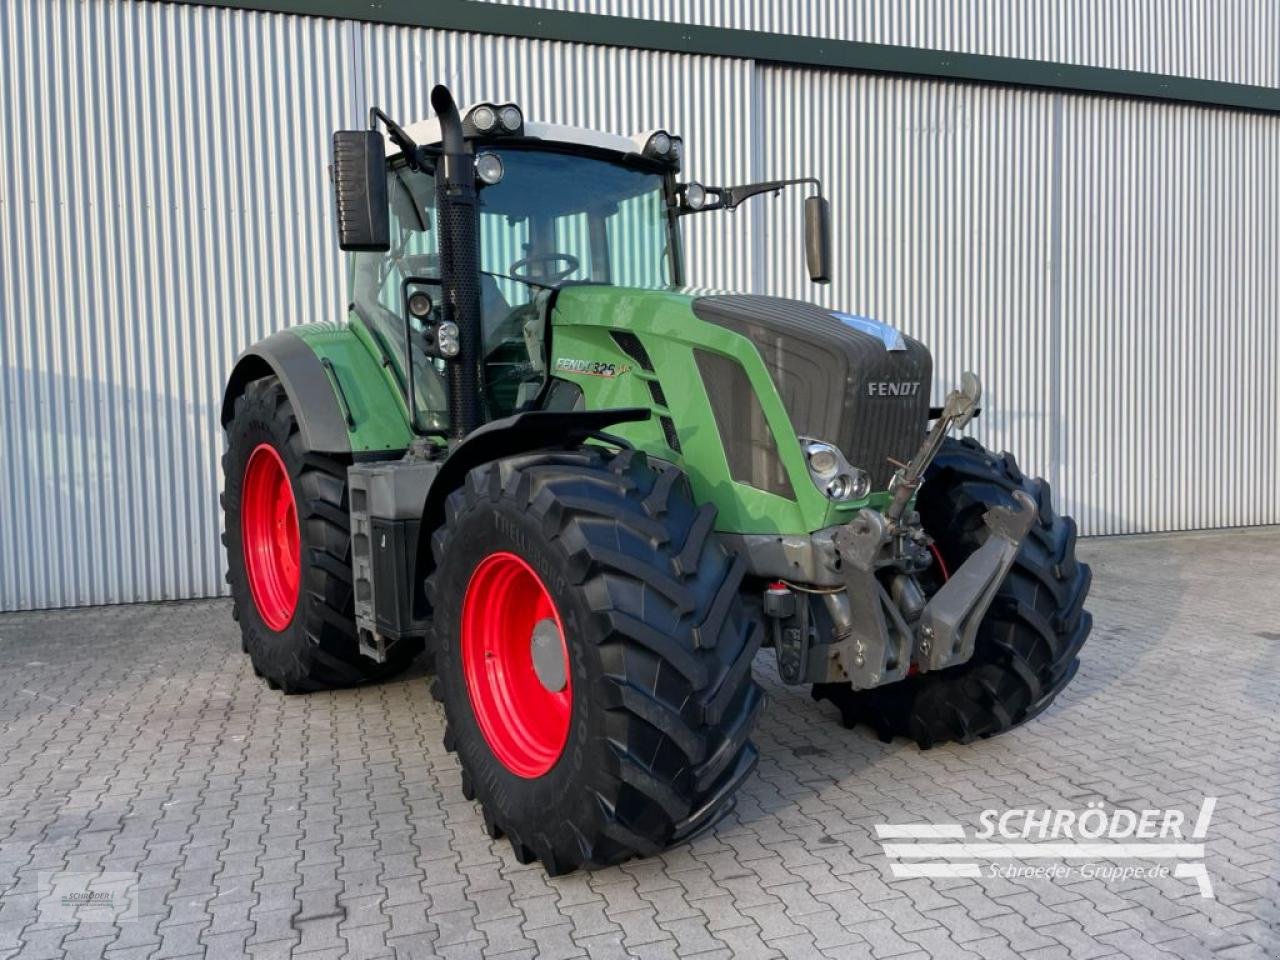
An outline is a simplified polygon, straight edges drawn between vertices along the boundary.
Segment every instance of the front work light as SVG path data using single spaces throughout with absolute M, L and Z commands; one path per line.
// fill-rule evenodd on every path
M 460 349 L 458 325 L 451 321 L 444 321 L 438 325 L 436 332 L 437 348 L 440 355 L 447 358 L 456 357 Z
M 507 132 L 516 132 L 522 126 L 522 117 L 518 108 L 513 105 L 505 105 L 499 112 L 499 118 L 502 125 Z
M 662 130 L 657 130 L 650 134 L 645 142 L 642 153 L 645 157 L 663 164 L 679 168 L 681 160 L 682 142 L 680 138 Z
M 497 121 L 497 118 L 492 108 L 486 105 L 481 105 L 474 110 L 471 115 L 472 122 L 478 132 L 487 133 L 493 129 Z
M 482 103 L 470 108 L 463 121 L 464 134 L 473 137 L 497 137 L 518 136 L 523 133 L 523 116 L 518 106 L 511 103 L 502 104 Z
M 501 158 L 496 154 L 489 152 L 482 152 L 475 157 L 475 174 L 484 184 L 491 185 L 499 183 L 504 177 L 504 168 Z
M 410 314 L 417 319 L 422 320 L 426 319 L 431 312 L 433 305 L 432 299 L 426 292 L 419 290 L 410 294 L 408 301 L 408 306 Z

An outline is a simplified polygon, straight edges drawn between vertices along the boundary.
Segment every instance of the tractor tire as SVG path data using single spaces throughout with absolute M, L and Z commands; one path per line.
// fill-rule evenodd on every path
M 980 626 L 972 658 L 964 664 L 932 673 L 918 674 L 880 688 L 852 692 L 848 684 L 814 684 L 813 698 L 831 700 L 840 710 L 846 728 L 864 721 L 886 742 L 899 735 L 914 740 L 922 748 L 949 741 L 964 743 L 998 734 L 1028 720 L 1044 710 L 1070 681 L 1078 668 L 1077 654 L 1091 630 L 1092 616 L 1082 608 L 1092 579 L 1089 567 L 1075 559 L 1076 527 L 1073 520 L 1054 512 L 1048 482 L 1023 476 L 1011 454 L 993 455 L 973 439 L 947 439 L 927 474 L 916 502 L 925 530 L 933 537 L 948 570 L 955 570 L 988 536 L 982 517 L 994 505 L 1014 506 L 1013 491 L 1024 490 L 1039 506 L 1038 516 Z
M 736 790 L 756 765 L 757 751 L 749 739 L 765 697 L 751 674 L 762 633 L 738 602 L 745 564 L 728 554 L 714 533 L 715 507 L 695 504 L 685 476 L 675 466 L 649 463 L 643 453 L 588 448 L 511 457 L 475 468 L 447 501 L 445 522 L 433 535 L 434 570 L 426 584 L 433 611 L 432 649 L 438 673 L 432 691 L 445 707 L 445 747 L 459 756 L 462 795 L 480 802 L 487 834 L 507 837 L 520 863 L 540 859 L 550 875 L 649 856 L 714 824 L 734 806 Z
M 273 376 L 251 382 L 235 402 L 233 419 L 226 426 L 227 450 L 223 457 L 225 531 L 223 535 L 235 618 L 240 624 L 243 650 L 250 656 L 255 671 L 273 689 L 301 693 L 384 679 L 406 666 L 414 651 L 406 649 L 383 665 L 359 654 L 355 627 L 345 461 L 305 449 L 291 404 L 279 380 Z

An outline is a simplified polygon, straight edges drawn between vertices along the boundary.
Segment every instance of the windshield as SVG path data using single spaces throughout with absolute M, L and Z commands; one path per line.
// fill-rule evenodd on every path
M 545 287 L 578 281 L 659 289 L 675 283 L 673 239 L 662 174 L 602 159 L 524 147 L 484 146 L 477 152 L 497 155 L 505 171 L 499 183 L 479 187 L 482 335 L 490 417 L 509 414 L 535 395 L 545 375 L 541 350 Z M 434 176 L 425 171 L 412 171 L 399 159 L 388 170 L 391 251 L 352 253 L 349 262 L 349 291 L 353 309 L 388 351 L 403 384 L 405 325 L 402 282 L 407 278 L 439 278 L 438 232 Z M 422 425 L 434 429 L 447 428 L 447 395 L 444 389 L 444 363 L 414 349 L 415 398 Z
M 480 189 L 482 269 L 549 283 L 580 281 L 659 289 L 671 283 L 667 214 L 662 175 L 597 159 L 548 151 L 486 148 L 480 152 L 494 154 L 503 162 L 504 174 L 500 182 Z

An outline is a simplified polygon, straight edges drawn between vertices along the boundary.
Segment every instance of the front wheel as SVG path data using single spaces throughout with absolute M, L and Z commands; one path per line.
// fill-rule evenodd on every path
M 651 465 L 642 453 L 587 449 L 512 457 L 474 469 L 447 502 L 447 521 L 433 536 L 434 571 L 429 580 L 438 694 L 448 720 L 444 744 L 459 755 L 464 797 L 480 800 L 489 836 L 507 835 L 520 862 L 540 859 L 551 874 L 649 855 L 714 823 L 733 806 L 735 792 L 757 760 L 750 736 L 764 698 L 750 671 L 760 640 L 758 627 L 738 606 L 743 564 L 729 556 L 714 533 L 714 507 L 694 504 L 685 476 L 672 465 Z
M 966 742 L 998 734 L 1035 716 L 1050 704 L 1075 675 L 1078 652 L 1091 630 L 1092 616 L 1083 609 L 1091 578 L 1089 567 L 1075 559 L 1076 529 L 1073 519 L 1056 514 L 1047 482 L 1024 476 L 1010 454 L 994 455 L 971 438 L 947 439 L 929 470 L 916 502 L 925 530 L 935 541 L 942 560 L 941 571 L 956 570 L 984 541 L 988 532 L 982 517 L 992 506 L 1016 507 L 1012 492 L 1021 490 L 1033 497 L 1039 514 L 980 626 L 973 655 L 967 663 L 869 690 L 852 691 L 847 684 L 814 684 L 813 697 L 835 702 L 847 727 L 862 721 L 875 728 L 883 740 L 904 735 L 925 748 L 946 741 Z

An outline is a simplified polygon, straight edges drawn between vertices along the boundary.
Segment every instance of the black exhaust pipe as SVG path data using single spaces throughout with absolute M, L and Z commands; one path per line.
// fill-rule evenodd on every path
M 442 288 L 445 316 L 457 325 L 459 332 L 459 355 L 448 362 L 450 432 L 453 439 L 461 439 L 478 427 L 484 418 L 481 317 L 478 205 L 475 184 L 473 149 L 464 137 L 461 119 L 450 91 L 443 85 L 436 85 L 431 94 L 431 104 L 440 122 L 443 157 L 437 169 L 436 185 L 440 234 L 439 241 Z

